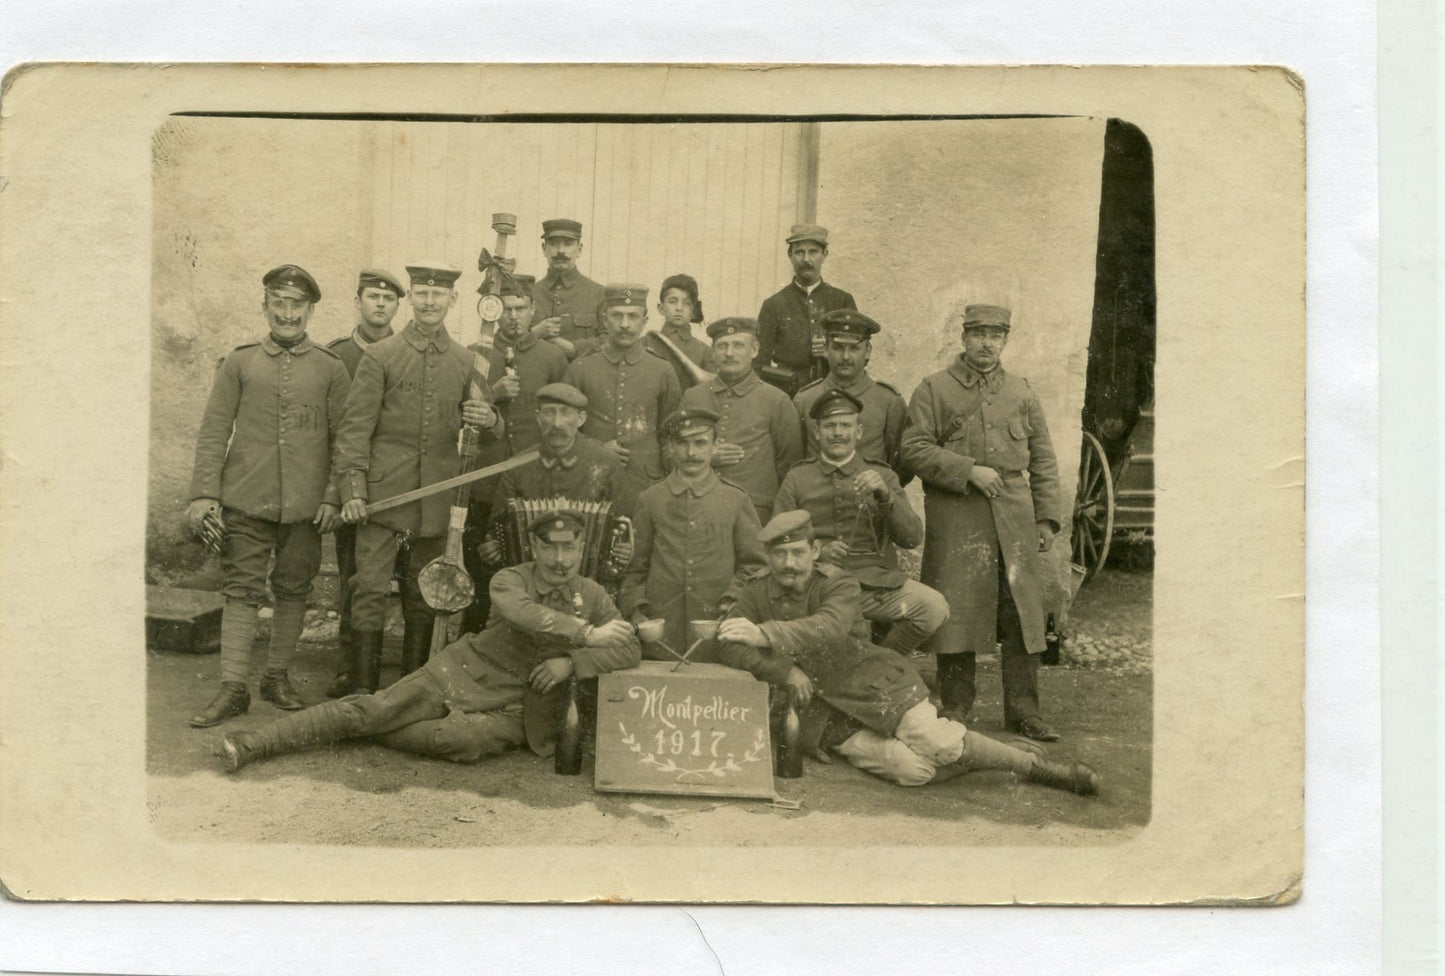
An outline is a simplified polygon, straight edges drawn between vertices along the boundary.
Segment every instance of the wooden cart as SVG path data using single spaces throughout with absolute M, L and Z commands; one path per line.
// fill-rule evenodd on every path
M 1154 271 L 1154 211 L 1152 154 L 1147 140 L 1136 127 L 1112 118 L 1106 128 L 1094 304 L 1082 425 L 1083 439 L 1072 526 L 1072 560 L 1087 581 L 1105 565 L 1114 541 L 1153 545 L 1154 481 L 1154 381 L 1156 306 Z

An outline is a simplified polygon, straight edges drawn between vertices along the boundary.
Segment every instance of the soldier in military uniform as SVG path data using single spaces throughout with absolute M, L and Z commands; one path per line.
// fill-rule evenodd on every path
M 719 442 L 711 464 L 749 492 L 761 523 L 771 516 L 775 494 L 786 471 L 804 455 L 800 420 L 786 394 L 761 381 L 752 366 L 757 350 L 758 322 L 741 316 L 715 320 L 708 328 L 718 375 L 713 380 L 691 387 L 683 395 L 683 406 L 713 411 L 721 417 L 718 424 Z
M 832 310 L 857 308 L 852 295 L 823 281 L 820 273 L 828 254 L 828 230 L 813 224 L 799 224 L 792 227 L 786 239 L 787 253 L 794 270 L 794 278 L 778 292 L 765 300 L 758 314 L 759 342 L 755 364 L 760 374 L 791 397 L 806 383 L 826 371 L 825 349 L 819 326 L 822 316 Z
M 513 456 L 535 447 L 542 438 L 537 419 L 537 392 L 546 385 L 560 382 L 569 364 L 566 355 L 554 344 L 542 341 L 528 328 L 534 311 L 533 296 L 535 280 L 530 274 L 505 277 L 499 290 L 504 309 L 493 344 L 489 348 L 479 344 L 469 347 L 484 354 L 490 365 L 488 376 L 494 404 L 505 422 L 504 450 L 497 459 Z
M 493 615 L 486 630 L 451 644 L 416 671 L 378 693 L 327 702 L 253 731 L 239 731 L 223 737 L 221 754 L 229 772 L 265 757 L 306 749 L 349 738 L 371 737 L 388 747 L 459 762 L 474 762 L 526 743 L 540 756 L 550 755 L 556 742 L 559 696 L 572 676 L 583 679 L 639 664 L 640 654 L 633 628 L 623 620 L 601 586 L 577 574 L 582 555 L 583 522 L 575 513 L 560 511 L 541 516 L 530 528 L 537 560 L 498 572 L 491 583 Z
M 479 429 L 484 446 L 504 434 L 504 424 L 491 405 L 485 380 L 474 372 L 473 353 L 449 337 L 444 319 L 457 298 L 454 285 L 461 271 L 442 262 L 428 261 L 408 266 L 412 318 L 402 331 L 367 348 L 357 367 L 337 441 L 335 464 L 346 523 L 356 524 L 356 571 L 353 577 L 353 687 L 369 691 L 377 687 L 387 595 L 394 572 L 401 578 L 404 631 L 401 671 L 406 674 L 423 664 L 429 652 L 434 615 L 421 596 L 416 577 L 423 565 L 444 552 L 452 496 L 444 492 L 370 517 L 366 504 L 451 477 L 459 473 L 458 434 L 462 424 Z
M 802 749 L 825 762 L 828 748 L 847 758 L 851 764 L 901 785 L 919 786 L 978 769 L 1007 769 L 1040 783 L 1084 794 L 1098 793 L 1101 778 L 1084 763 L 1049 762 L 1043 748 L 1023 740 L 1002 743 L 937 714 L 921 677 L 899 653 L 874 646 L 850 635 L 859 600 L 859 582 L 843 570 L 818 562 L 819 549 L 807 511 L 781 511 L 758 534 L 767 554 L 768 572 L 744 584 L 718 633 L 720 660 L 785 690 L 803 714 Z
M 578 389 L 563 383 L 551 383 L 537 391 L 536 421 L 541 431 L 540 457 L 518 468 L 503 472 L 498 479 L 491 507 L 493 514 L 490 526 L 478 550 L 478 558 L 489 576 L 492 567 L 504 565 L 507 555 L 504 545 L 508 498 L 531 499 L 564 498 L 572 502 L 611 501 L 613 515 L 632 517 L 637 497 L 617 455 L 579 432 L 586 419 L 588 400 Z M 624 545 L 611 555 L 624 566 L 632 554 Z
M 647 322 L 647 288 L 636 284 L 608 284 L 604 290 L 605 339 L 597 349 L 571 362 L 563 381 L 581 391 L 589 402 L 582 432 L 615 452 L 623 463 L 636 493 L 663 477 L 658 431 L 660 422 L 677 408 L 681 394 L 680 384 L 670 363 L 650 351 L 639 341 Z
M 859 454 L 859 418 L 865 406 L 852 394 L 835 387 L 814 400 L 810 416 L 821 435 L 820 455 L 796 464 L 785 477 L 775 502 L 779 511 L 802 509 L 810 514 L 815 533 L 823 541 L 821 558 L 850 572 L 862 585 L 860 609 L 865 619 L 890 626 L 882 645 L 907 655 L 915 651 L 948 617 L 948 603 L 939 592 L 910 578 L 898 567 L 896 545 L 913 550 L 923 541 L 923 527 L 892 470 L 879 461 Z
M 1038 654 L 1045 649 L 1045 615 L 1040 575 L 1040 553 L 1051 549 L 1063 519 L 1057 465 L 1040 402 L 1024 378 L 1005 372 L 1000 359 L 1010 331 L 1010 311 L 1000 306 L 979 304 L 966 306 L 962 323 L 963 353 L 945 370 L 925 378 L 912 396 L 901 451 L 902 461 L 924 482 L 926 534 L 921 578 L 948 598 L 951 618 L 931 638 L 928 648 L 937 653 L 940 694 L 945 712 L 967 718 L 975 701 L 975 655 L 1000 645 L 1006 727 L 1035 739 L 1053 742 L 1059 735 L 1040 717 L 1037 684 Z
M 331 475 L 331 451 L 347 395 L 348 374 L 340 358 L 309 340 L 305 330 L 321 292 L 313 277 L 302 268 L 287 263 L 264 274 L 262 310 L 270 330 L 263 340 L 237 347 L 220 362 L 198 433 L 187 524 L 198 535 L 219 523 L 225 600 L 221 625 L 221 690 L 209 705 L 189 720 L 192 727 L 210 727 L 248 710 L 250 659 L 261 604 L 265 602 L 268 562 L 275 560 L 268 579 L 275 601 L 265 673 L 260 684 L 260 697 L 285 710 L 305 707 L 289 680 L 288 667 L 302 628 L 305 609 L 321 559 L 321 533 L 333 530 L 338 512 L 338 497 Z
M 387 271 L 379 269 L 366 269 L 360 272 L 355 300 L 357 323 L 350 334 L 332 341 L 327 347 L 343 361 L 349 377 L 353 377 L 364 350 L 375 343 L 393 334 L 391 325 L 406 291 L 398 279 Z M 350 578 L 355 574 L 355 526 L 340 524 L 333 533 L 338 572 L 340 658 L 337 672 L 326 692 L 333 699 L 353 692 L 351 673 L 352 645 Z
M 818 437 L 815 423 L 810 423 L 810 411 L 822 395 L 832 390 L 844 390 L 861 402 L 858 450 L 864 457 L 882 462 L 892 468 L 904 486 L 913 478 L 899 462 L 899 449 L 906 416 L 906 402 L 894 387 L 870 376 L 866 368 L 871 356 L 871 337 L 881 329 L 874 320 L 854 310 L 843 309 L 826 313 L 818 322 L 825 339 L 825 352 L 829 368 L 828 375 L 803 387 L 794 399 L 795 406 L 804 423 L 806 450 L 810 456 L 818 455 Z
M 672 469 L 665 479 L 642 492 L 635 517 L 636 549 L 623 581 L 620 603 L 626 617 L 637 624 L 649 619 L 665 619 L 664 642 L 680 653 L 687 645 L 687 622 L 716 619 L 723 608 L 723 594 L 731 586 L 761 570 L 764 556 L 755 536 L 759 525 L 751 500 L 741 487 L 716 475 L 710 463 L 716 440 L 717 413 L 702 408 L 685 408 L 665 421 L 664 438 Z M 645 655 L 668 660 L 665 650 L 644 645 Z M 706 661 L 712 653 L 703 647 L 693 658 Z
M 577 267 L 577 261 L 583 249 L 581 223 L 568 217 L 543 221 L 542 249 L 548 264 L 548 272 L 535 286 L 533 293 L 535 308 L 543 318 L 531 326 L 540 338 L 551 340 L 566 352 L 570 359 L 587 353 L 600 344 L 602 331 L 599 317 L 603 296 L 603 286 L 581 274 Z
M 468 347 L 484 355 L 489 364 L 487 379 L 490 384 L 493 402 L 504 421 L 505 433 L 478 460 L 479 465 L 494 463 L 536 447 L 542 437 L 538 422 L 538 391 L 559 381 L 566 371 L 568 361 L 565 353 L 554 343 L 542 340 L 529 327 L 533 312 L 534 277 L 520 274 L 503 277 L 499 294 L 504 307 L 492 346 L 477 344 Z M 476 551 L 484 541 L 492 516 L 491 491 L 473 489 L 464 538 L 464 563 L 476 586 L 473 603 L 463 611 L 462 628 L 465 633 L 481 629 L 489 616 L 489 590 L 486 584 L 491 572 Z
M 693 334 L 691 326 L 704 321 L 696 280 L 687 274 L 675 274 L 665 279 L 660 288 L 657 310 L 664 322 L 658 333 L 667 339 L 670 345 L 700 369 L 709 372 L 717 371 L 712 356 L 711 346 Z M 684 388 L 691 385 L 694 376 L 683 370 L 681 363 L 674 363 L 680 383 Z M 663 354 L 665 345 L 657 341 L 656 334 L 649 333 L 643 339 L 654 345 L 652 350 Z

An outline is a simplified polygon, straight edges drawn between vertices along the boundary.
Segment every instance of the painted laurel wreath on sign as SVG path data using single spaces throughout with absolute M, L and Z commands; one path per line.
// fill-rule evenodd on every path
M 706 767 L 690 768 L 677 765 L 671 758 L 661 758 L 645 749 L 620 720 L 618 724 L 622 734 L 621 742 L 637 755 L 641 764 L 652 766 L 662 773 L 677 773 L 679 782 L 690 776 L 696 777 L 700 781 L 705 781 L 709 775 L 724 779 L 728 774 L 742 771 L 742 765 L 760 761 L 768 749 L 763 731 L 757 731 L 752 748 L 746 751 L 739 762 L 730 755 L 721 763 L 715 759 Z

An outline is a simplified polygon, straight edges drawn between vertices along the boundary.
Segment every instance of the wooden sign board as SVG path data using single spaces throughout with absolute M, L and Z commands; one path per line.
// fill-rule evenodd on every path
M 601 791 L 771 798 L 775 796 L 767 685 L 746 672 L 716 664 L 691 662 L 675 672 L 671 662 L 644 662 L 638 668 L 604 674 L 599 677 L 595 788 Z

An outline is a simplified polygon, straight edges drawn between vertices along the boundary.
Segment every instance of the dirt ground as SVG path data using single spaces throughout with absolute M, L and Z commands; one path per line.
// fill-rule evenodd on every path
M 360 741 L 268 760 L 228 776 L 213 754 L 224 729 L 256 727 L 283 714 L 254 695 L 249 713 L 213 730 L 193 730 L 185 722 L 215 691 L 219 657 L 148 652 L 148 762 L 150 805 L 156 830 L 169 839 L 427 847 L 548 844 L 870 845 L 885 837 L 894 845 L 1118 843 L 1149 821 L 1152 743 L 1152 671 L 1149 658 L 1151 575 L 1110 569 L 1083 587 L 1073 608 L 1072 633 L 1060 666 L 1041 668 L 1040 682 L 1045 714 L 1063 735 L 1050 754 L 1086 760 L 1104 776 L 1101 796 L 1086 798 L 1032 784 L 1002 772 L 975 773 L 913 790 L 895 786 L 839 762 L 827 765 L 809 760 L 802 780 L 775 780 L 779 796 L 802 803 L 793 811 L 763 801 L 595 793 L 591 759 L 577 778 L 554 775 L 550 763 L 523 749 L 472 767 L 425 759 Z M 322 612 L 298 651 L 291 675 L 303 698 L 321 702 L 334 665 L 334 627 Z M 975 728 L 997 730 L 1003 721 L 997 659 L 982 658 Z M 399 649 L 389 637 L 382 680 L 391 680 Z

